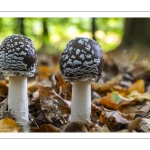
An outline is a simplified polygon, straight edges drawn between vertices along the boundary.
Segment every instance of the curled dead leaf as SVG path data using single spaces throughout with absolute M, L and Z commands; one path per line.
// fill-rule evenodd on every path
M 8 87 L 5 81 L 0 81 L 0 94 L 1 96 L 6 95 L 8 95 Z
M 54 101 L 56 105 L 56 102 L 58 106 L 57 106 L 59 110 L 60 108 L 61 112 L 63 110 L 66 112 L 70 113 L 71 103 L 71 102 L 64 99 L 59 95 L 55 92 L 55 90 L 49 87 L 47 87 L 39 86 L 39 95 L 41 99 L 46 100 L 45 98 L 48 97 L 48 99 L 50 99 Z
M 129 115 L 123 114 L 122 113 L 118 111 L 114 111 L 108 110 L 103 108 L 103 110 L 100 116 L 99 120 L 101 124 L 106 124 L 108 127 L 110 131 L 116 131 L 126 128 L 127 124 L 131 121 L 129 121 L 131 118 Z

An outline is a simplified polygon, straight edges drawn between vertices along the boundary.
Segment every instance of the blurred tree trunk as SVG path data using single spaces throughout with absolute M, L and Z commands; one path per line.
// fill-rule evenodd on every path
M 125 21 L 124 34 L 122 39 L 121 46 L 129 46 L 127 47 L 136 46 L 150 46 L 150 18 L 126 18 Z
M 92 36 L 93 40 L 96 40 L 95 34 L 96 28 L 96 18 L 92 18 L 91 23 L 92 30 L 91 28 L 92 32 Z
M 118 67 L 120 72 L 128 72 L 132 74 L 134 73 L 138 74 L 143 74 L 139 71 L 136 70 L 140 69 L 144 72 L 143 70 L 148 70 L 149 66 L 150 52 L 150 18 L 126 18 L 125 21 L 124 32 L 121 43 L 118 47 L 114 49 L 114 50 L 107 53 L 109 58 L 109 59 L 113 60 Z
M 25 35 L 24 24 L 24 18 L 18 18 L 19 20 L 20 30 L 20 34 Z
M 42 18 L 43 32 L 43 39 L 42 37 L 43 43 L 41 48 L 43 52 L 46 52 L 48 50 L 49 42 L 49 34 L 48 30 L 47 21 L 49 19 L 45 18 Z

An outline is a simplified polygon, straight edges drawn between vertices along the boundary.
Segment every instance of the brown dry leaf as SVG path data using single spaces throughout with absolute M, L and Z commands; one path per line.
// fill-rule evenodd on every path
M 7 97 L 1 97 L 0 100 L 0 112 L 2 112 L 6 111 L 8 103 Z
M 46 87 L 40 85 L 38 86 L 39 92 L 39 96 L 41 99 L 47 97 L 53 97 L 54 95 L 54 91 L 53 93 L 54 90 L 50 87 L 46 86 Z
M 54 88 L 57 93 L 60 93 L 58 94 L 62 96 L 61 97 L 65 98 L 63 99 L 71 100 L 72 94 L 72 86 L 70 82 L 66 82 L 63 76 L 59 74 L 58 73 L 55 77 L 56 81 L 56 84 Z
M 55 90 L 50 87 L 38 86 L 39 90 L 39 96 L 42 100 L 42 98 L 50 97 L 56 99 L 58 99 L 64 102 L 65 103 L 71 104 L 70 103 L 70 102 L 64 99 L 59 95 L 55 92 Z
M 3 118 L 5 119 L 1 119 L 0 122 L 0 132 L 18 132 L 19 131 L 19 127 L 17 123 L 15 123 L 17 122 L 9 118 Z
M 33 127 L 31 128 L 31 132 L 62 132 L 60 129 L 50 124 L 44 124 L 39 127 L 41 128 L 37 128 Z
M 105 84 L 101 85 L 98 83 L 92 84 L 92 90 L 95 91 L 101 95 L 101 93 L 106 92 L 112 91 L 111 90 L 111 88 L 119 83 L 119 81 L 123 78 L 121 77 L 123 76 L 119 75 L 117 76 L 116 77 L 116 78 L 106 82 Z
M 145 84 L 144 80 L 140 79 L 138 80 L 134 83 L 130 86 L 132 87 L 129 87 L 127 91 L 129 92 L 127 93 L 131 93 L 133 91 L 138 91 L 140 93 L 144 93 L 145 88 Z
M 47 87 L 39 86 L 39 93 L 42 105 L 43 110 L 46 117 L 49 121 L 53 121 L 51 119 L 55 117 L 59 119 L 59 117 L 64 117 L 64 115 L 70 114 L 71 104 L 71 102 L 64 99 L 54 91 L 55 90 L 49 87 Z
M 69 111 L 70 113 L 71 102 L 64 99 L 59 95 L 55 92 L 55 90 L 49 87 L 47 87 L 39 86 L 39 96 L 41 99 L 45 99 L 47 97 L 52 98 L 56 100 L 57 100 L 57 101 L 59 105 L 61 110 L 61 106 L 62 107 L 64 108 L 64 106 L 66 110 L 66 107 Z
M 38 73 L 38 80 L 47 79 L 48 80 L 51 72 L 49 67 L 45 65 L 40 65 L 37 67 Z
M 8 87 L 5 81 L 0 81 L 0 93 L 1 97 L 3 95 L 8 95 Z
M 27 87 L 29 91 L 33 93 L 34 92 L 38 89 L 37 82 L 38 81 L 35 81 L 28 83 L 28 87 Z
M 138 128 L 137 126 L 137 130 L 144 132 L 150 132 L 150 118 L 141 118 L 141 123 L 140 121 Z
M 49 121 L 54 122 L 52 121 L 56 122 L 53 119 L 55 118 L 59 120 L 60 124 L 64 124 L 66 121 L 66 120 L 68 121 L 67 117 L 68 118 L 69 118 L 70 110 L 67 105 L 64 105 L 60 103 L 60 100 L 52 99 L 48 98 L 46 99 L 42 99 L 41 103 L 42 102 L 43 111 L 45 115 L 45 116 Z
M 133 118 L 134 118 L 136 113 L 139 113 L 138 109 L 134 107 L 129 105 L 130 106 L 121 107 L 119 110 L 121 113 L 128 114 Z
M 99 121 L 99 115 L 102 110 L 101 107 L 98 106 L 93 103 L 91 105 L 91 119 L 96 122 L 98 119 Z
M 114 111 L 103 109 L 103 110 L 100 116 L 99 120 L 101 124 L 106 124 L 108 127 L 110 131 L 116 131 L 126 128 L 127 124 L 131 121 L 128 120 L 132 119 L 131 116 L 124 114 L 122 114 L 122 113 L 118 111 Z
M 126 114 L 130 114 L 131 117 L 132 115 L 133 119 L 135 115 L 145 115 L 150 109 L 150 101 L 144 101 L 146 100 L 139 102 L 138 99 L 135 99 L 134 101 L 133 99 L 129 105 L 122 105 L 119 109 L 119 111 Z
M 55 74 L 54 75 L 58 74 L 59 71 L 60 73 L 59 64 L 55 65 L 50 67 L 51 74 Z

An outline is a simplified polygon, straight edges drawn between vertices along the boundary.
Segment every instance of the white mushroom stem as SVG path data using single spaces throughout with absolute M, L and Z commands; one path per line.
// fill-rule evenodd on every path
M 28 103 L 27 86 L 27 77 L 17 76 L 10 76 L 9 78 L 9 82 L 8 99 L 8 109 L 12 111 L 11 112 L 14 116 L 16 119 L 17 123 L 24 126 L 25 124 L 26 126 L 29 120 L 28 117 Z
M 88 122 L 86 121 L 88 120 L 92 120 L 90 119 L 91 111 L 91 82 L 89 81 L 75 81 L 74 83 L 73 81 L 72 94 L 71 111 L 71 120 L 70 120 L 71 122 L 80 121 L 84 123 Z

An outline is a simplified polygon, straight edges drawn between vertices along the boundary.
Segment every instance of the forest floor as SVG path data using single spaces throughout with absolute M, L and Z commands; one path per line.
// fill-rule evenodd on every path
M 127 50 L 125 49 L 121 51 L 113 51 L 108 53 L 104 53 L 105 64 L 102 76 L 98 83 L 92 84 L 92 103 L 91 120 L 87 121 L 87 123 L 75 122 L 69 123 L 72 89 L 72 84 L 65 81 L 59 70 L 59 55 L 50 55 L 38 54 L 38 63 L 37 70 L 33 78 L 28 78 L 28 87 L 29 107 L 30 127 L 30 132 L 150 132 L 150 66 L 149 62 L 150 58 L 149 49 L 137 50 Z M 21 126 L 16 123 L 15 118 L 11 115 L 11 111 L 8 111 L 7 106 L 7 99 L 9 78 L 1 78 L 0 83 L 0 132 L 24 132 Z M 7 126 L 7 130 L 3 130 L 6 128 Z

